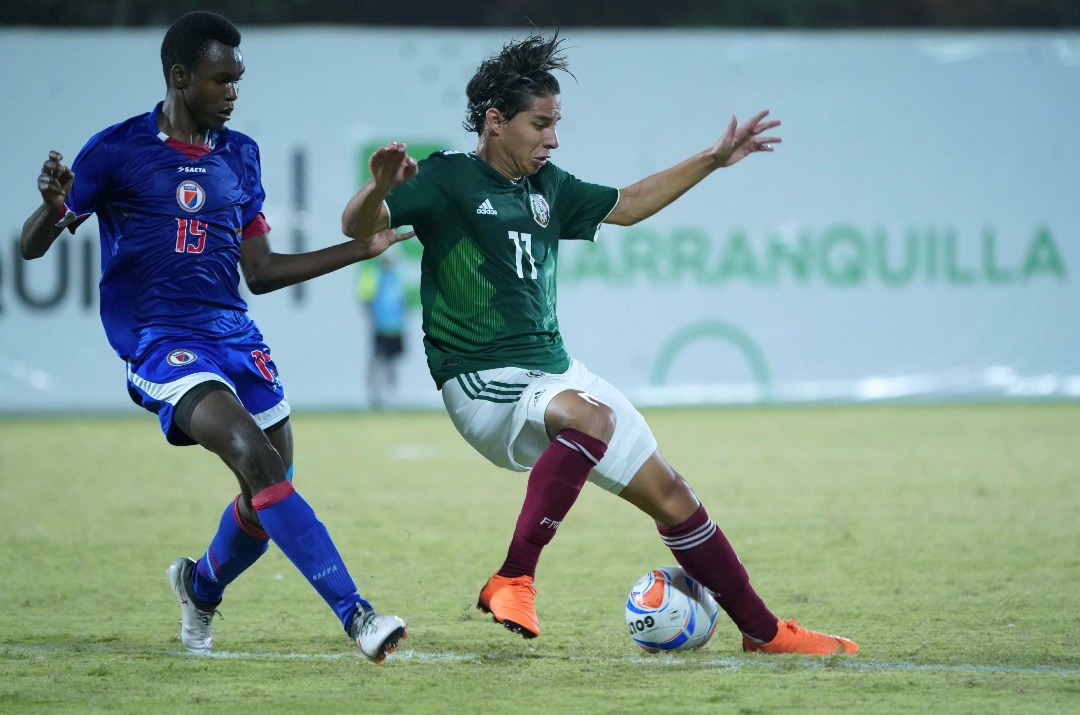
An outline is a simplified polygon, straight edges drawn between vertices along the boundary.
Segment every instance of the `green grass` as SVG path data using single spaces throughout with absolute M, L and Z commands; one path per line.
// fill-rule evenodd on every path
M 168 448 L 151 418 L 0 419 L 0 713 L 101 712 L 523 713 L 864 712 L 1017 713 L 1077 712 L 1080 702 L 1080 404 L 846 407 L 651 411 L 646 414 L 667 457 L 688 479 L 737 549 L 757 589 L 778 615 L 858 640 L 858 656 L 830 658 L 742 654 L 734 627 L 725 618 L 704 650 L 650 657 L 631 644 L 622 619 L 627 588 L 648 568 L 674 562 L 647 518 L 617 498 L 589 486 L 546 551 L 538 573 L 541 639 L 525 642 L 493 624 L 473 608 L 480 585 L 501 562 L 523 493 L 525 476 L 495 469 L 472 452 L 442 414 L 296 415 L 297 485 L 328 526 L 365 596 L 411 624 L 403 650 L 376 668 L 358 656 L 329 610 L 278 551 L 272 551 L 230 588 L 215 627 L 215 650 L 228 657 L 186 657 L 176 639 L 178 610 L 161 571 L 178 554 L 201 554 L 235 488 L 230 472 L 203 450 Z

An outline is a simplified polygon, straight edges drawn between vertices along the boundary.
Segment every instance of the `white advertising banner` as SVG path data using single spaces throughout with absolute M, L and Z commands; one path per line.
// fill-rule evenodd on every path
M 572 77 L 562 75 L 563 111 L 555 162 L 580 178 L 621 188 L 711 146 L 734 113 L 741 120 L 766 107 L 782 122 L 783 145 L 711 176 L 668 208 L 634 228 L 603 227 L 596 244 L 563 244 L 560 255 L 559 317 L 570 352 L 642 404 L 1080 397 L 1080 202 L 1075 195 L 1080 153 L 1080 33 L 759 33 L 700 31 L 566 31 Z M 98 247 L 93 220 L 34 262 L 19 260 L 16 240 L 23 221 L 39 202 L 34 180 L 50 148 L 72 159 L 93 132 L 149 109 L 165 95 L 158 53 L 163 29 L 150 31 L 0 30 L 0 127 L 8 141 L 0 181 L 0 413 L 128 410 L 123 363 L 110 351 L 97 316 Z M 340 211 L 364 177 L 367 153 L 387 140 L 407 141 L 419 158 L 436 149 L 472 150 L 476 139 L 463 131 L 465 85 L 479 61 L 525 31 L 326 29 L 251 30 L 241 44 L 247 66 L 232 126 L 253 136 L 261 146 L 272 245 L 279 251 L 310 250 L 341 241 Z M 370 327 L 357 297 L 357 268 L 249 300 L 295 408 L 354 409 L 370 404 L 364 374 L 371 350 Z M 405 352 L 389 404 L 436 407 L 440 401 L 425 367 L 416 299 L 419 247 L 414 240 L 396 248 L 414 302 L 406 321 Z

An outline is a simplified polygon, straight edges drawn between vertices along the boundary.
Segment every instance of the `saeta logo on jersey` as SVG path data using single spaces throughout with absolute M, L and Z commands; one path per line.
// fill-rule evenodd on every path
M 534 220 L 544 229 L 548 226 L 550 218 L 550 209 L 548 204 L 543 196 L 539 194 L 530 194 L 530 206 Z
M 197 360 L 198 356 L 194 353 L 185 349 L 178 349 L 169 353 L 166 360 L 169 365 L 178 367 L 187 365 Z
M 204 206 L 206 197 L 204 190 L 198 183 L 190 180 L 185 180 L 179 184 L 176 190 L 176 196 L 177 202 L 181 208 L 188 212 L 197 212 Z

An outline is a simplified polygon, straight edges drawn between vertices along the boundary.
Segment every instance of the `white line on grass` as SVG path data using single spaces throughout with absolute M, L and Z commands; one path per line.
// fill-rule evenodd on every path
M 361 658 L 359 654 L 353 651 L 333 654 L 281 653 L 222 651 L 209 653 L 204 657 L 228 659 L 303 659 L 330 660 L 346 658 Z M 453 652 L 435 653 L 418 652 L 413 650 L 400 650 L 387 656 L 387 660 L 451 661 L 479 662 L 480 658 L 471 654 L 461 654 Z M 181 651 L 161 651 L 173 655 L 189 655 Z
M 894 662 L 841 657 L 807 657 L 798 661 L 802 666 L 811 667 L 845 669 L 865 672 L 884 671 L 972 672 L 998 674 L 1009 673 L 1039 673 L 1069 675 L 1080 675 L 1080 669 L 1065 668 L 1053 666 L 1026 666 L 959 664 L 918 664 L 900 661 Z M 736 670 L 746 667 L 757 667 L 774 668 L 781 664 L 767 659 L 730 657 L 702 660 L 687 660 L 671 655 L 651 656 L 627 656 L 620 659 L 606 659 L 610 662 L 620 662 L 674 666 L 703 665 L 720 667 L 729 670 Z M 792 660 L 784 660 L 785 664 L 791 664 Z M 781 656 L 786 659 L 793 656 Z
M 832 668 L 862 672 L 901 671 L 1038 674 L 1079 676 L 1080 669 L 1049 666 L 980 665 L 974 664 L 919 664 L 901 661 L 893 662 L 844 657 L 824 658 L 807 657 L 798 662 L 805 667 Z M 678 667 L 711 666 L 729 670 L 738 670 L 744 668 L 775 668 L 782 663 L 763 658 L 726 657 L 700 660 L 669 654 L 651 656 L 643 655 L 624 656 L 619 658 L 591 658 L 584 656 L 572 656 L 566 659 L 578 661 Z M 0 654 L 18 654 L 35 656 L 93 654 L 190 656 L 185 651 L 179 650 L 110 648 L 106 647 L 74 647 L 59 644 L 28 646 L 0 644 Z M 207 655 L 190 657 L 246 660 L 320 660 L 363 659 L 358 653 L 351 651 L 336 653 L 291 653 L 269 652 L 218 651 Z M 475 654 L 452 652 L 426 652 L 410 649 L 397 651 L 387 657 L 387 662 L 398 660 L 483 663 L 484 658 Z M 792 660 L 784 660 L 784 666 L 790 666 Z

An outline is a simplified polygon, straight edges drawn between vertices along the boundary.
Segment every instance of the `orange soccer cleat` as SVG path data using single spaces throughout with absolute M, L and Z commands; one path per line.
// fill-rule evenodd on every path
M 749 652 L 792 653 L 820 655 L 851 654 L 858 652 L 858 645 L 849 639 L 817 632 L 797 626 L 797 619 L 793 619 L 789 622 L 779 621 L 777 635 L 767 643 L 761 643 L 743 634 L 743 650 Z
M 529 576 L 506 577 L 495 574 L 490 578 L 481 591 L 477 603 L 477 609 L 492 615 L 494 621 L 527 639 L 536 638 L 540 632 L 535 607 L 536 589 L 533 585 L 533 578 Z

